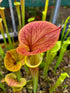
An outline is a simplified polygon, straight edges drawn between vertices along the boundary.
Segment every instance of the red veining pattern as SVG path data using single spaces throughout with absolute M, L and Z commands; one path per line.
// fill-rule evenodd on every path
M 17 49 L 17 52 L 21 54 L 22 55 L 33 55 L 41 53 L 46 51 L 52 48 L 53 48 L 53 47 L 56 43 L 59 37 L 60 32 L 61 28 L 62 27 L 57 27 L 57 26 L 49 22 L 45 21 L 34 21 L 36 22 L 32 22 L 26 25 L 20 30 L 18 38 L 19 38 L 20 45 Z

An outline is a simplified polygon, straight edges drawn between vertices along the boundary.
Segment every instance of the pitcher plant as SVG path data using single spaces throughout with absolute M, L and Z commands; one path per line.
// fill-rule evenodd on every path
M 41 64 L 42 58 L 41 54 L 40 53 L 44 52 L 52 48 L 53 48 L 57 41 L 58 40 L 61 28 L 62 27 L 57 27 L 57 26 L 49 22 L 45 21 L 35 21 L 33 22 L 32 22 L 24 26 L 20 31 L 18 36 L 19 42 L 19 48 L 18 46 L 16 50 L 19 54 L 24 55 L 26 55 L 25 59 L 25 63 L 30 69 L 33 79 L 34 89 L 34 93 L 36 93 L 38 80 L 38 75 L 39 65 Z

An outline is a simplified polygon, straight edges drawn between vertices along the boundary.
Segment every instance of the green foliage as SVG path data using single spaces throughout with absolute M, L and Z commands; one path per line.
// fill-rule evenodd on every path
M 39 67 L 42 68 L 46 67 L 45 66 L 45 63 L 46 62 L 42 61 Z
M 0 81 L 0 88 L 6 93 L 6 91 L 4 86 Z
M 1 31 L 1 33 L 3 37 L 4 43 L 7 49 L 8 49 L 8 47 L 5 36 L 3 31 Z
M 32 17 L 27 20 L 29 22 L 27 23 L 34 21 L 35 19 L 35 17 Z
M 61 62 L 63 58 L 65 52 L 67 48 L 70 43 L 70 37 L 67 37 L 69 38 L 65 41 L 63 43 L 61 47 L 60 53 L 58 59 L 54 68 L 55 72 L 57 68 Z
M 17 81 L 20 82 L 21 77 L 21 73 L 20 70 L 15 72 L 14 72 L 17 77 Z
M 70 43 L 70 37 L 68 37 L 66 41 L 64 41 L 69 33 L 70 31 L 70 25 L 68 29 L 68 30 L 65 35 L 64 35 L 66 27 L 67 24 L 70 19 L 70 15 L 66 20 L 64 26 L 62 33 L 61 40 L 61 46 L 60 53 L 55 66 L 54 68 L 55 72 L 57 68 L 61 62 L 63 58 L 64 54 L 67 49 L 67 48 Z
M 66 26 L 68 22 L 70 20 L 70 16 L 66 20 L 64 25 L 64 28 L 63 28 L 62 35 L 61 35 L 61 40 L 63 44 L 63 41 L 65 40 L 67 35 L 69 34 L 70 31 L 70 29 L 68 29 L 68 31 L 66 33 L 64 37 L 65 29 L 66 29 Z M 69 28 L 70 28 L 70 27 Z
M 25 64 L 24 66 L 25 70 L 28 75 L 29 69 Z
M 54 47 L 48 51 L 47 50 L 46 56 L 46 60 L 44 70 L 44 76 L 46 77 L 50 63 L 51 63 L 57 54 L 57 51 L 59 51 L 61 43 L 59 40 Z
M 0 79 L 4 78 L 3 77 L 2 73 L 0 71 Z
M 25 0 L 20 0 L 21 4 L 21 8 L 22 18 L 22 26 L 26 25 L 25 24 Z
M 64 41 L 70 32 L 70 27 L 69 27 L 67 32 L 64 37 Z
M 67 48 L 68 44 L 70 44 L 70 38 L 69 38 L 65 41 L 64 41 L 69 33 L 70 31 L 70 27 L 68 30 L 66 34 L 65 33 L 65 38 L 64 35 L 67 23 L 70 18 L 70 17 L 68 17 L 65 22 L 65 23 L 62 34 L 61 39 L 61 41 L 58 41 L 54 47 L 48 51 L 47 50 L 46 57 L 46 62 L 44 62 L 44 59 L 40 65 L 40 68 L 44 68 L 44 76 L 46 77 L 49 67 L 49 66 L 54 59 L 57 54 L 58 51 L 60 50 L 60 53 L 56 64 L 55 69 L 56 70 L 62 60 L 64 54 Z M 49 89 L 50 93 L 51 93 L 63 82 L 66 77 L 69 77 L 67 73 L 62 73 L 56 82 L 54 86 Z M 36 73 L 35 74 L 35 75 L 36 76 L 32 75 L 33 79 L 34 93 L 36 93 L 37 89 L 38 81 L 38 72 L 32 69 L 33 73 L 32 74 Z M 14 48 L 12 44 L 12 41 L 14 45 L 14 39 L 13 37 L 11 41 L 11 38 L 9 34 L 8 29 L 6 22 L 6 20 L 5 20 L 4 24 L 6 28 L 6 31 L 9 43 L 9 49 L 10 49 Z M 25 6 L 22 6 L 26 4 L 23 2 L 22 1 L 24 1 L 25 0 L 21 0 L 21 8 L 22 16 L 22 23 L 24 27 L 25 23 Z M 50 0 L 46 0 L 45 8 L 43 12 L 42 13 L 42 19 L 43 21 L 46 20 L 47 11 L 48 7 L 48 1 Z M 20 83 L 21 74 L 20 71 L 16 71 L 18 72 L 15 72 L 16 77 L 17 75 L 17 79 Z M 4 59 L 5 54 L 2 48 L 0 46 L 0 54 Z M 20 27 L 18 28 L 21 28 L 21 25 L 20 18 L 21 20 L 20 16 L 21 18 L 20 14 L 20 10 L 16 11 L 18 12 L 19 21 L 19 25 Z M 35 17 L 32 17 L 28 19 L 28 23 L 35 20 Z M 4 92 L 6 92 L 4 87 L 2 83 L 0 81 L 0 88 L 2 88 Z M 28 73 L 29 72 L 29 68 L 25 65 L 24 67 L 26 72 Z M 6 41 L 4 34 L 3 32 L 3 36 L 5 43 L 4 41 L 5 45 L 6 46 L 7 46 Z M 39 60 L 37 60 L 37 56 L 34 60 L 33 57 L 31 61 L 33 62 L 33 59 L 35 64 L 35 60 L 39 62 Z M 45 53 L 41 53 L 42 58 L 43 57 Z M 21 88 L 16 88 L 18 87 L 12 89 L 15 89 L 13 90 L 17 89 L 17 90 Z M 3 76 L 0 72 L 0 76 L 3 77 Z M 32 82 L 31 80 L 30 84 Z M 32 65 L 34 65 L 33 63 Z M 67 87 L 66 85 L 65 87 Z M 60 49 L 61 48 L 61 51 Z M 31 70 L 31 67 L 30 68 Z
M 2 18 L 0 18 L 0 30 L 3 37 L 3 40 L 6 47 L 8 49 L 7 43 L 6 40 L 4 33 L 4 31 L 2 23 Z
M 49 93 L 53 93 L 53 91 L 63 82 L 66 77 L 68 77 L 70 76 L 66 73 L 61 73 L 60 77 L 58 79 L 53 87 L 51 87 L 49 91 L 51 92 Z
M 44 16 L 46 15 L 46 12 L 44 11 L 42 11 L 42 20 L 44 20 Z
M 7 36 L 9 44 L 9 49 L 13 49 L 12 42 L 11 38 L 8 31 L 6 31 Z
M 63 88 L 67 88 L 68 86 L 69 85 L 64 85 Z
M 13 36 L 11 37 L 12 45 L 13 50 L 15 46 L 14 45 L 15 41 L 14 43 L 14 37 Z M 12 29 L 10 29 L 11 33 L 13 33 Z
M 13 48 L 11 38 L 9 34 L 7 25 L 5 16 L 4 11 L 3 9 L 1 14 L 2 18 L 0 20 L 0 30 L 3 37 L 4 43 L 7 49 L 10 48 L 8 49 L 12 49 Z M 9 47 L 8 47 L 4 33 L 4 27 L 3 29 L 2 19 L 3 19 L 4 24 L 6 29 L 6 32 L 9 44 Z
M 14 2 L 15 7 L 16 6 L 17 15 L 18 17 L 19 27 L 21 30 L 21 19 L 20 8 L 20 2 Z
M 5 16 L 4 10 L 2 10 L 1 16 L 3 20 L 4 25 L 6 29 L 6 32 L 9 44 L 9 48 L 12 49 L 13 48 L 11 38 L 9 34 L 7 24 Z M 3 6 L 3 8 L 4 8 L 4 7 Z
M 1 47 L 0 45 L 0 55 L 3 59 L 5 55 L 5 54 L 2 48 Z
M 8 39 L 9 45 L 9 49 L 13 49 L 11 38 L 8 31 L 6 31 Z
M 38 84 L 38 76 L 37 74 L 34 78 L 33 76 L 33 83 L 34 89 L 34 93 L 36 93 L 37 88 Z
M 42 20 L 45 21 L 46 21 L 47 12 L 48 8 L 49 0 L 46 0 L 45 3 L 45 7 L 43 12 L 42 13 Z

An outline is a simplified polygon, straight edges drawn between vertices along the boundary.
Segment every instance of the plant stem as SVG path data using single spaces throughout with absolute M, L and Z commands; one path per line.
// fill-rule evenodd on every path
M 63 57 L 66 50 L 67 49 L 61 49 L 58 59 L 54 68 L 54 70 L 55 72 L 58 66 L 59 66 L 61 62 Z
M 1 33 L 3 37 L 4 41 L 4 43 L 7 49 L 8 49 L 7 43 L 6 40 L 4 33 L 2 22 L 2 20 L 0 20 L 0 27 Z
M 44 70 L 44 77 L 46 78 L 49 66 L 50 62 L 51 61 L 46 59 Z
M 2 48 L 1 47 L 0 45 L 0 57 L 1 55 L 4 60 L 5 54 Z M 1 74 L 0 72 L 0 76 L 3 76 Z
M 16 71 L 15 74 L 17 77 L 18 82 L 20 82 L 21 74 L 20 70 L 18 71 Z
M 20 0 L 21 4 L 21 8 L 22 14 L 22 24 L 24 27 L 25 23 L 25 0 Z
M 70 76 L 66 73 L 61 73 L 60 77 L 59 77 L 54 85 L 55 86 L 50 87 L 49 92 L 49 93 L 53 93 L 54 90 L 63 82 L 66 77 L 68 77 Z
M 21 21 L 20 10 L 20 2 L 15 2 L 14 4 L 16 7 L 16 9 L 18 17 L 19 25 L 21 29 Z
M 16 7 L 16 8 L 18 16 L 19 24 L 21 30 L 21 21 L 20 10 L 19 6 Z
M 61 47 L 60 52 L 58 59 L 54 68 L 54 70 L 55 72 L 57 68 L 61 62 L 63 58 L 63 57 L 68 45 L 70 44 L 70 37 L 67 37 L 69 38 L 65 41 L 64 42 Z
M 31 74 L 32 74 L 33 82 L 34 89 L 34 93 L 36 93 L 37 89 L 38 81 L 38 76 L 39 68 L 38 67 L 36 68 L 30 68 Z
M 14 43 L 15 45 L 14 38 L 13 36 L 11 37 L 12 43 L 13 50 L 15 47 Z M 12 29 L 10 29 L 11 33 L 13 33 Z
M 4 8 L 0 8 L 0 13 L 3 20 L 5 26 L 8 39 L 10 48 L 11 50 L 13 48 L 12 45 L 11 39 L 9 34 L 7 25 L 5 16 L 4 12 Z
M 70 28 L 69 28 L 66 33 L 64 37 L 64 41 L 70 32 Z
M 48 7 L 49 0 L 46 0 L 45 4 L 45 8 L 43 12 L 42 20 L 45 21 L 46 19 L 46 18 Z
M 64 26 L 61 37 L 62 44 L 64 40 L 65 39 L 64 36 L 65 31 L 67 24 L 70 19 L 70 15 L 66 20 Z
M 57 53 L 56 52 L 52 52 L 50 49 L 48 52 L 47 50 L 46 56 L 46 60 L 44 70 L 44 76 L 46 79 L 47 71 L 48 73 L 50 63 L 52 62 Z M 50 58 L 51 58 L 51 59 L 50 60 Z

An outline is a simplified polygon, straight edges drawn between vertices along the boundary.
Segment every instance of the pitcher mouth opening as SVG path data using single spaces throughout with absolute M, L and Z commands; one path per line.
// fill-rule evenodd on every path
M 41 63 L 42 62 L 42 58 L 41 54 L 36 54 L 38 55 L 26 56 L 25 59 L 25 63 L 28 67 L 33 68 L 34 68 L 38 67 Z

